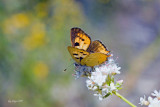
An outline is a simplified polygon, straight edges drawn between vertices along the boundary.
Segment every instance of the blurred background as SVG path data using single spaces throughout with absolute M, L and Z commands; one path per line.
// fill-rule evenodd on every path
M 123 89 L 118 92 L 138 106 L 140 96 L 148 95 L 155 90 L 160 90 L 160 0 L 1 0 L 0 3 L 0 107 L 128 107 L 130 106 L 114 95 L 107 98 L 100 102 L 97 97 L 94 97 L 92 92 L 87 89 L 85 82 L 86 78 L 82 78 L 75 80 L 74 73 L 74 67 L 73 65 L 64 72 L 63 71 L 65 68 L 74 62 L 71 57 L 66 47 L 71 45 L 70 36 L 70 29 L 73 27 L 79 27 L 91 36 L 92 40 L 101 40 L 112 53 L 119 66 L 122 67 L 121 73 L 116 79 L 123 79 L 124 81 Z M 15 101 L 20 101 L 16 103 L 9 101 Z

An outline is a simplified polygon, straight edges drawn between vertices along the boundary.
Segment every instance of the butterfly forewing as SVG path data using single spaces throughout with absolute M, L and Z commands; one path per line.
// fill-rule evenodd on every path
M 108 51 L 104 45 L 103 45 L 101 41 L 97 40 L 96 40 L 92 42 L 90 46 L 87 50 L 89 52 L 96 53 L 100 53 L 107 54 L 111 51 Z
M 89 52 L 85 51 L 81 49 L 79 49 L 72 47 L 68 46 L 68 50 L 72 57 L 77 63 L 81 64 L 81 62 L 85 57 L 89 55 Z
M 80 49 L 87 50 L 91 43 L 91 40 L 89 36 L 83 31 L 79 28 L 72 28 L 71 31 L 71 39 L 72 47 L 74 47 Z
M 99 65 L 106 61 L 109 56 L 109 55 L 104 54 L 100 53 L 92 53 L 90 54 L 86 57 L 83 59 L 82 58 L 81 64 L 83 65 L 90 66 L 94 66 Z

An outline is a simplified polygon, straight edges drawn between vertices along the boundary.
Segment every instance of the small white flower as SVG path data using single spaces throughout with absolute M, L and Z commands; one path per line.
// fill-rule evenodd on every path
M 138 103 L 142 106 L 143 105 L 149 105 L 149 103 L 146 99 L 145 94 L 143 99 L 143 97 L 140 97 L 140 103 Z
M 97 86 L 93 86 L 92 90 L 95 91 L 99 88 Z
M 104 86 L 106 87 L 102 88 L 102 96 L 104 96 L 108 94 L 109 92 L 108 86 Z
M 152 99 L 154 98 L 148 97 L 148 100 L 150 103 L 148 107 L 160 107 L 160 100 L 159 100 L 156 98 Z
M 115 85 L 112 81 L 110 84 L 110 86 L 107 85 L 103 86 L 103 87 L 102 91 L 107 94 L 108 93 L 112 93 L 112 91 L 119 91 L 117 90 L 117 86 L 115 86 Z
M 115 83 L 111 83 L 110 86 L 110 90 L 112 91 L 117 89 L 115 85 L 113 84 Z
M 86 84 L 88 88 L 88 89 L 92 90 L 92 89 L 94 85 L 94 83 L 90 80 L 86 80 Z
M 107 63 L 107 60 L 105 63 L 98 66 L 93 67 L 95 68 L 95 71 L 100 71 L 104 73 L 105 74 L 120 74 L 120 71 L 118 71 L 122 68 L 120 67 L 118 67 L 116 63 L 115 63 L 113 59 L 109 59 Z
M 94 96 L 98 96 L 99 98 L 99 100 L 103 100 L 103 96 L 102 95 L 97 93 L 98 94 L 94 94 Z
M 148 99 L 149 103 L 153 101 L 153 98 L 149 96 Z
M 118 80 L 117 83 L 119 84 L 123 84 L 123 80 Z
M 153 93 L 151 93 L 151 95 L 157 97 L 160 101 L 160 89 L 159 92 L 156 90 L 155 89 Z
M 112 72 L 111 73 L 121 74 L 120 73 L 120 71 L 118 71 L 122 68 L 121 67 L 117 67 L 117 65 L 115 63 L 112 67 Z
M 88 77 L 99 86 L 101 87 L 103 83 L 107 82 L 106 81 L 106 77 L 108 76 L 102 74 L 102 72 L 99 71 L 93 72 L 91 74 L 91 77 Z
M 115 61 L 111 58 L 107 60 L 109 61 L 107 62 L 113 62 Z M 113 54 L 112 55 L 113 57 Z

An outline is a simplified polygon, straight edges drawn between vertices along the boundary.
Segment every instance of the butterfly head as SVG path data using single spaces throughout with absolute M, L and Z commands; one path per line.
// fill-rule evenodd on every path
M 77 64 L 79 63 L 76 63 L 74 64 L 75 68 L 75 73 L 76 79 L 80 77 L 85 77 L 91 75 L 91 72 L 93 72 L 93 68 L 88 66 Z

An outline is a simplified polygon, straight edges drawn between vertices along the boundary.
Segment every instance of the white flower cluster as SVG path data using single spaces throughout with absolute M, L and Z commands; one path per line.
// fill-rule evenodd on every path
M 95 92 L 95 94 L 94 95 L 99 97 L 99 100 L 101 100 L 107 97 L 113 93 L 115 91 L 119 91 L 117 90 L 121 89 L 122 83 L 123 85 L 123 80 L 115 81 L 114 79 L 114 75 L 119 74 L 120 74 L 120 71 L 119 71 L 121 68 L 117 66 L 117 65 L 114 61 L 113 59 L 109 59 L 109 60 L 105 62 L 105 63 L 98 66 L 96 66 L 94 67 L 94 71 L 90 73 L 92 74 L 88 76 L 88 80 L 86 80 L 86 84 L 89 90 L 91 90 Z
M 145 96 L 140 98 L 140 103 L 138 104 L 142 105 L 140 106 L 145 105 L 149 107 L 160 107 L 160 89 L 159 92 L 156 90 L 152 93 L 150 94 L 154 97 L 153 99 L 150 95 L 148 98 L 148 99 L 147 101 Z

